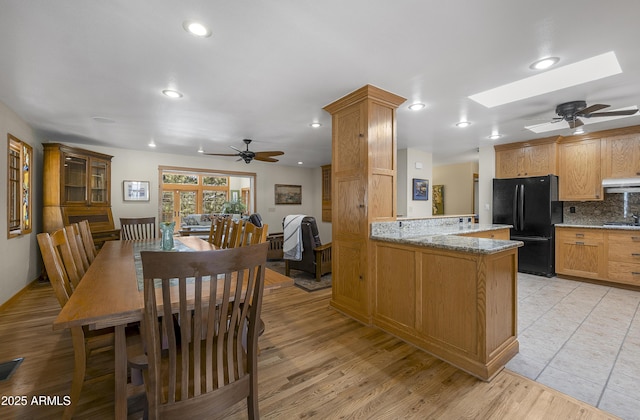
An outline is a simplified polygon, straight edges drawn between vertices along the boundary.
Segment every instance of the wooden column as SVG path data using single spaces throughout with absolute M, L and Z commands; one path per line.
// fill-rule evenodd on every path
M 324 107 L 332 116 L 332 271 L 333 289 L 331 306 L 367 324 L 371 324 L 371 271 L 374 267 L 368 268 L 370 222 L 396 220 L 397 179 L 396 108 L 406 99 L 371 85 L 367 85 Z

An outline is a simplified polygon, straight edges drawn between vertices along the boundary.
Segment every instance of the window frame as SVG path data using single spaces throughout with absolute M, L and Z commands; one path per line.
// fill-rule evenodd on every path
M 33 229 L 32 208 L 33 182 L 32 170 L 33 168 L 33 148 L 28 144 L 9 133 L 7 136 L 7 238 L 10 239 L 31 233 Z

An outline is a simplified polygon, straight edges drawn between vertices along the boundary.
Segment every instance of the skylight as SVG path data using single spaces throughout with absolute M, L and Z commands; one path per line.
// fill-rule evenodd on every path
M 622 70 L 613 51 L 606 53 L 564 66 L 533 76 L 469 96 L 469 98 L 489 108 L 513 102 L 596 80 L 622 73 Z

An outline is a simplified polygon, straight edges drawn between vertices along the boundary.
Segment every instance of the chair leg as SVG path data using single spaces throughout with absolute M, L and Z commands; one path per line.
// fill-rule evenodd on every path
M 290 269 L 289 260 L 285 260 L 285 274 L 288 278 L 290 275 Z
M 84 334 L 81 327 L 75 327 L 71 329 L 75 363 L 70 395 L 71 403 L 64 409 L 63 419 L 71 419 L 79 401 L 80 395 L 83 387 L 86 371 L 86 355 L 84 338 Z
M 248 417 L 250 420 L 259 419 L 258 393 L 257 376 L 251 373 L 250 388 L 249 395 L 247 398 L 248 413 Z

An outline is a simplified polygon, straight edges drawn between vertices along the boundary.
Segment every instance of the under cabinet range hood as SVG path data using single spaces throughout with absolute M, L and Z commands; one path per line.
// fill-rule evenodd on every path
M 602 185 L 606 193 L 621 193 L 628 192 L 635 193 L 640 192 L 640 177 L 638 178 L 610 178 L 602 180 Z

